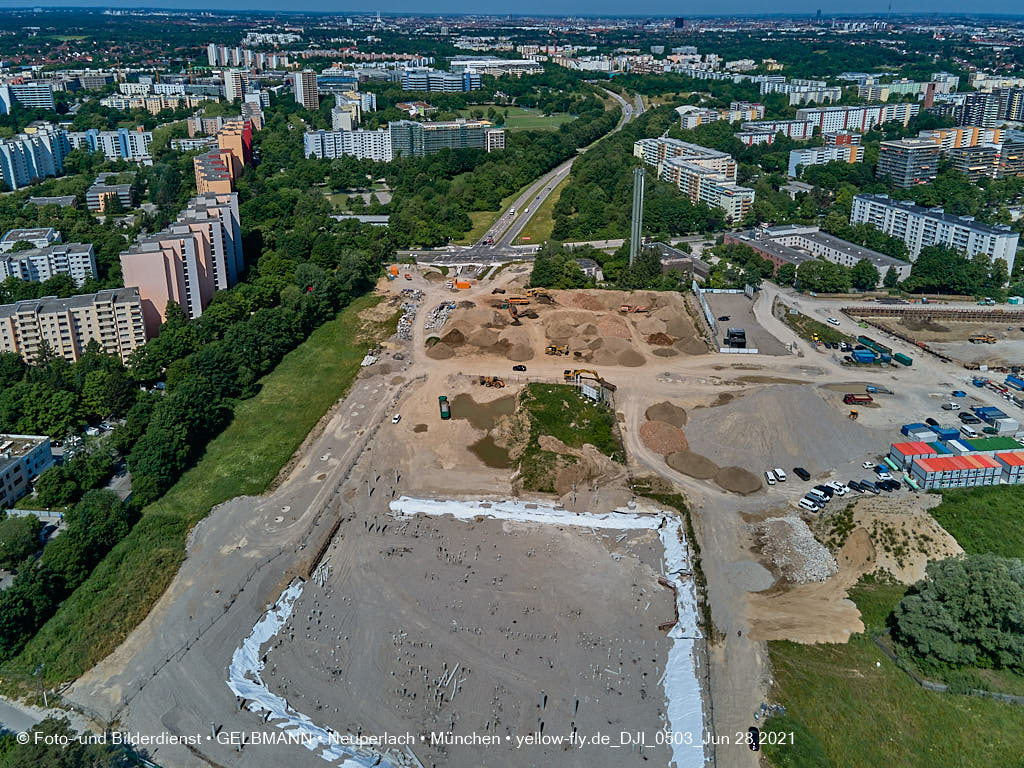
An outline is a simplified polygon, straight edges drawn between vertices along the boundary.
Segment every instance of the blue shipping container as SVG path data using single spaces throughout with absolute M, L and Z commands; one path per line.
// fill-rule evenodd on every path
M 1024 390 L 1024 380 L 1016 376 L 1008 375 L 1005 381 L 1005 385 L 1013 388 L 1019 390 Z
M 910 432 L 917 429 L 922 429 L 927 427 L 922 423 L 912 423 L 910 424 L 906 424 L 901 427 L 901 433 L 905 436 L 909 436 Z

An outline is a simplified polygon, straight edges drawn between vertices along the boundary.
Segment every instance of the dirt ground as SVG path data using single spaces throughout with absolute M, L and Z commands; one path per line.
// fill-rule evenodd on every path
M 460 302 L 443 326 L 427 333 L 427 356 L 437 361 L 464 356 L 488 356 L 519 363 L 542 357 L 548 345 L 567 346 L 570 353 L 565 359 L 567 365 L 587 365 L 635 368 L 657 362 L 659 358 L 705 354 L 708 350 L 698 334 L 681 295 L 673 293 L 576 290 L 550 292 L 553 300 L 531 299 L 529 304 L 520 306 L 518 322 L 500 305 L 516 292 L 511 289 L 504 295 L 476 295 L 472 301 Z M 648 307 L 646 313 L 623 313 L 618 310 L 623 304 Z
M 467 523 L 448 518 L 396 519 L 385 515 L 344 525 L 327 554 L 334 569 L 324 591 L 310 584 L 281 633 L 271 655 L 264 679 L 299 711 L 315 716 L 319 722 L 349 733 L 430 733 L 524 735 L 542 728 L 545 733 L 568 734 L 574 726 L 580 731 L 652 729 L 664 705 L 659 685 L 669 642 L 656 625 L 674 617 L 674 594 L 657 583 L 662 546 L 653 532 L 589 534 L 557 527 L 484 520 Z M 594 746 L 564 751 L 561 746 L 523 750 L 503 740 L 502 746 L 417 746 L 417 756 L 426 765 L 460 767 L 541 765 L 622 766 L 618 751 Z M 653 764 L 667 764 L 668 752 L 662 747 L 644 751 Z M 436 680 L 457 669 L 440 699 Z
M 1024 334 L 1019 326 L 1000 325 L 992 322 L 965 322 L 951 321 L 944 319 L 932 320 L 908 317 L 904 318 L 880 318 L 874 319 L 880 326 L 903 334 L 920 342 L 926 342 L 932 348 L 961 362 L 981 365 L 1002 366 L 1024 363 Z M 977 334 L 993 335 L 999 340 L 994 344 L 973 344 L 968 341 L 969 336 Z
M 704 294 L 715 317 L 729 316 L 729 321 L 717 321 L 718 331 L 717 341 L 720 347 L 726 347 L 725 339 L 728 327 L 745 329 L 748 348 L 758 349 L 761 355 L 788 355 L 789 351 L 786 346 L 765 329 L 755 318 L 752 301 L 743 294 Z

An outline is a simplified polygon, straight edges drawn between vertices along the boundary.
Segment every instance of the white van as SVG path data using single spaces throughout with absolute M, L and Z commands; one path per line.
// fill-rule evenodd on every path
M 964 437 L 969 439 L 978 438 L 979 434 L 972 426 L 968 425 L 963 425 L 960 430 Z
M 766 482 L 770 486 L 776 485 L 776 478 L 774 472 L 770 470 L 764 472 Z
M 821 509 L 819 505 L 807 497 L 802 497 L 798 502 L 798 506 L 809 511 L 815 512 Z
M 779 482 L 783 482 L 787 481 L 787 475 L 785 471 L 781 468 L 774 468 L 773 472 Z

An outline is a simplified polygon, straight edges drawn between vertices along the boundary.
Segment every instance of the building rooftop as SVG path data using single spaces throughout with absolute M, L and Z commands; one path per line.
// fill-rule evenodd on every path
M 75 195 L 67 195 L 63 196 L 30 196 L 28 200 L 29 203 L 40 206 L 45 205 L 55 204 L 61 207 L 72 207 L 76 205 L 77 199 Z
M 1000 436 L 963 440 L 971 449 L 978 451 L 1019 451 L 1024 449 L 1020 442 L 1010 437 Z
M 12 244 L 21 241 L 39 241 L 56 242 L 60 240 L 60 234 L 56 232 L 53 228 L 22 228 L 20 229 L 10 229 L 0 239 L 0 243 L 8 243 Z
M 4 469 L 6 464 L 13 460 L 17 460 L 31 452 L 35 448 L 44 442 L 50 440 L 47 436 L 12 434 L 0 434 L 0 472 Z
M 114 289 L 105 289 L 93 294 L 82 294 L 63 299 L 52 296 L 20 301 L 12 304 L 0 305 L 0 318 L 25 313 L 47 313 L 65 311 L 72 309 L 86 307 L 100 301 L 112 301 L 116 302 L 139 301 L 139 289 L 135 287 L 123 287 Z
M 759 249 L 771 251 L 785 260 L 796 264 L 815 259 L 816 255 L 798 246 L 789 245 L 776 241 L 784 237 L 799 236 L 806 240 L 836 251 L 856 260 L 867 259 L 879 269 L 895 266 L 904 266 L 906 262 L 870 249 L 841 239 L 820 231 L 817 227 L 797 225 L 780 225 L 741 232 L 731 236 L 740 241 L 754 241 Z
M 942 208 L 926 208 L 907 201 L 891 198 L 886 194 L 859 194 L 854 198 L 902 209 L 916 215 L 925 216 L 955 225 L 968 226 L 978 231 L 995 235 L 1009 234 L 1011 231 L 1009 227 L 998 225 L 991 225 L 976 221 L 973 217 L 957 216 L 945 213 Z
M 920 467 L 926 472 L 944 472 L 975 469 L 996 468 L 1002 466 L 993 458 L 986 455 L 962 455 L 944 457 L 915 459 L 914 463 Z
M 996 459 L 1011 467 L 1019 467 L 1024 466 L 1024 452 L 1018 451 L 1012 452 L 998 453 L 993 456 Z

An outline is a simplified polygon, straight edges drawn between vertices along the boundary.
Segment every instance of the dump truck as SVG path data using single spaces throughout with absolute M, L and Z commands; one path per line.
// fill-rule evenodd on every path
M 853 405 L 870 404 L 874 402 L 873 398 L 869 395 L 865 394 L 860 394 L 848 393 L 844 395 L 843 402 L 848 405 Z
M 544 350 L 546 355 L 560 355 L 565 356 L 569 355 L 569 350 L 568 346 L 562 345 L 548 345 Z
M 441 395 L 443 396 L 439 396 L 439 402 L 440 416 L 442 420 L 449 420 L 451 417 L 450 407 L 447 396 Z
M 995 336 L 988 334 L 977 334 L 969 337 L 968 341 L 973 344 L 983 343 L 994 344 L 998 341 Z

